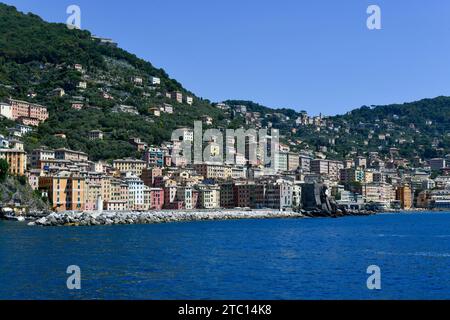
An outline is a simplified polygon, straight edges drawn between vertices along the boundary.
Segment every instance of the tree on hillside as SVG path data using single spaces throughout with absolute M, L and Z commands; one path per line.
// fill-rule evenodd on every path
M 4 159 L 0 159 L 0 182 L 4 182 L 8 174 L 9 166 L 8 162 Z

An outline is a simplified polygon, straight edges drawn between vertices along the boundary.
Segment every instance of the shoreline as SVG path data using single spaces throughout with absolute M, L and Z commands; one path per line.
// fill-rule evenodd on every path
M 30 214 L 25 217 L 21 216 L 17 217 L 2 217 L 6 220 L 12 220 L 22 222 L 28 221 L 28 226 L 89 226 L 112 225 L 141 224 L 151 224 L 204 221 L 238 220 L 259 219 L 296 219 L 319 218 L 338 218 L 356 216 L 367 216 L 379 214 L 401 214 L 435 212 L 445 212 L 445 210 L 416 209 L 408 210 L 386 210 L 377 212 L 364 210 L 360 211 L 347 211 L 334 214 L 317 210 L 313 211 L 308 211 L 302 210 L 298 211 L 290 210 L 282 211 L 274 209 L 255 209 L 251 210 L 245 209 L 205 209 L 201 210 L 166 210 L 144 211 L 105 211 L 101 212 L 93 211 L 67 211 L 58 213 L 54 212 L 47 214 L 40 212 L 35 212 Z
M 53 212 L 43 217 L 41 216 L 36 218 L 27 225 L 33 226 L 89 226 L 131 224 L 151 224 L 185 222 L 208 221 L 233 220 L 256 219 L 291 219 L 314 218 L 336 218 L 348 216 L 366 216 L 376 214 L 376 212 L 370 211 L 352 211 L 333 213 L 318 211 L 308 211 L 302 210 L 298 211 L 290 210 L 282 211 L 274 209 L 251 209 L 230 209 L 177 210 L 133 211 L 102 211 L 104 212 L 90 211 L 81 212 L 73 211 L 69 211 L 58 213 Z

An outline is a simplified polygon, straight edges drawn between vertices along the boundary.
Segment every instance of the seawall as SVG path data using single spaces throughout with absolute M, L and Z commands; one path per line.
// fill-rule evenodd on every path
M 132 211 L 120 212 L 111 212 L 107 211 L 101 212 L 78 212 L 70 211 L 59 213 L 53 213 L 29 223 L 29 225 L 48 226 L 89 226 L 131 224 L 149 224 L 175 222 L 219 220 L 255 219 L 292 218 L 302 218 L 306 217 L 300 212 L 288 211 L 266 210 L 239 211 L 237 210 L 210 210 L 208 211 L 159 211 L 137 212 Z

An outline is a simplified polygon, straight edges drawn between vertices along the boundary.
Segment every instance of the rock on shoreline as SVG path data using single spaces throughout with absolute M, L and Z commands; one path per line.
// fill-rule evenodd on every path
M 216 211 L 160 211 L 138 212 L 131 211 L 121 212 L 78 212 L 70 211 L 59 213 L 53 213 L 29 223 L 29 225 L 46 226 L 89 226 L 130 224 L 152 224 L 174 222 L 201 221 L 214 220 L 258 219 L 285 218 L 301 218 L 305 217 L 301 212 L 288 211 L 264 210 L 242 211 L 236 211 L 218 210 Z

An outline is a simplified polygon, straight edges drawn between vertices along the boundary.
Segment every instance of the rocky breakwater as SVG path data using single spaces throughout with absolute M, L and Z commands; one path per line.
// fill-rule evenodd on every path
M 48 226 L 89 226 L 131 224 L 150 224 L 176 222 L 219 220 L 252 219 L 289 218 L 301 218 L 305 216 L 299 212 L 287 211 L 266 210 L 240 211 L 214 210 L 216 211 L 160 211 L 138 212 L 126 211 L 128 212 L 77 212 L 71 211 L 60 213 L 53 213 L 29 223 L 29 225 Z

